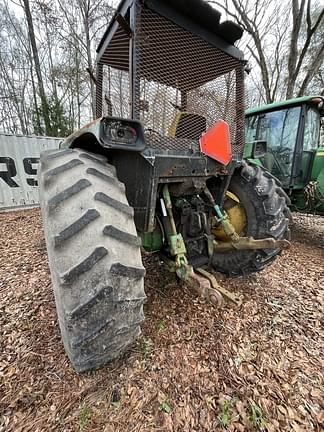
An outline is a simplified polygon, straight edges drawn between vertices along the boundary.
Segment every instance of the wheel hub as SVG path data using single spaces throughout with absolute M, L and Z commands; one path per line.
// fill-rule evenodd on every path
M 236 233 L 240 235 L 244 233 L 246 229 L 247 223 L 247 219 L 246 212 L 238 197 L 234 193 L 227 191 L 226 195 L 226 199 L 224 204 L 224 208 L 231 223 L 235 229 Z M 218 227 L 213 228 L 212 233 L 215 236 L 216 240 L 223 241 L 227 241 L 228 237 L 221 226 L 216 226 Z

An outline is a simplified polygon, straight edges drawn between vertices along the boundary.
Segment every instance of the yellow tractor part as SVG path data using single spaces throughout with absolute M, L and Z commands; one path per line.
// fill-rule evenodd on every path
M 229 219 L 235 230 L 238 235 L 244 234 L 246 227 L 247 223 L 247 219 L 246 212 L 238 197 L 234 193 L 227 191 L 224 205 L 224 209 Z M 216 240 L 223 241 L 229 241 L 228 237 L 220 225 L 212 230 L 212 234 L 215 236 Z
M 177 127 L 179 123 L 182 116 L 187 114 L 187 112 L 177 112 L 169 128 L 168 135 L 169 137 L 173 138 L 177 137 L 176 136 Z

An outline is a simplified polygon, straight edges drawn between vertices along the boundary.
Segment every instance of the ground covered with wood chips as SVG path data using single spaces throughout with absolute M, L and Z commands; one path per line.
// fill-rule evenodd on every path
M 292 248 L 281 256 L 274 265 L 258 274 L 243 278 L 222 280 L 223 285 L 230 290 L 244 294 L 244 304 L 240 307 L 227 303 L 223 309 L 218 310 L 200 300 L 186 287 L 172 278 L 154 256 L 144 258 L 147 270 L 146 289 L 148 300 L 145 308 L 146 318 L 142 337 L 127 355 L 99 371 L 78 375 L 72 369 L 65 355 L 59 333 L 39 211 L 35 209 L 21 212 L 1 213 L 0 218 L 1 245 L 0 250 L 0 431 L 104 431 L 108 432 L 145 431 L 244 431 L 257 430 L 280 431 L 320 431 L 324 428 L 323 393 L 323 330 L 321 326 L 324 282 L 324 219 L 319 217 L 294 215 Z

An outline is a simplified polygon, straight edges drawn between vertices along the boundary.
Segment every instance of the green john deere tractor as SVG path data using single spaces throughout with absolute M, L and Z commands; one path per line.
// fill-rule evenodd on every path
M 148 252 L 158 252 L 180 278 L 192 286 L 205 298 L 217 304 L 222 300 L 221 292 L 232 300 L 237 301 L 235 296 L 217 285 L 214 276 L 207 271 L 210 267 L 232 276 L 243 275 L 260 270 L 273 262 L 281 249 L 288 246 L 289 199 L 274 177 L 262 167 L 243 161 L 244 137 L 244 58 L 234 44 L 242 35 L 242 29 L 232 22 L 220 22 L 220 14 L 202 0 L 179 1 L 167 0 L 122 0 L 97 50 L 96 107 L 97 119 L 65 139 L 60 150 L 44 152 L 41 156 L 39 174 L 40 199 L 50 267 L 58 317 L 65 349 L 77 372 L 96 368 L 122 354 L 140 333 L 143 314 L 145 270 L 141 258 L 141 246 Z
M 269 104 L 258 108 L 253 108 L 246 111 L 246 139 L 245 158 L 253 162 L 263 166 L 279 179 L 291 200 L 291 209 L 299 211 L 324 215 L 324 143 L 323 136 L 324 96 L 306 96 L 281 102 Z M 264 146 L 265 152 L 263 156 L 258 158 L 253 156 L 251 149 L 252 142 L 260 147 Z

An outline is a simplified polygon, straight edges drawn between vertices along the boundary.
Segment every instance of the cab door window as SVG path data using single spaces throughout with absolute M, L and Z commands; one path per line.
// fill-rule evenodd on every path
M 303 151 L 310 151 L 315 149 L 319 147 L 320 124 L 320 119 L 319 112 L 312 108 L 308 106 L 305 120 L 304 139 Z
M 310 166 L 312 162 L 313 158 L 313 152 L 319 147 L 320 129 L 320 116 L 318 111 L 313 108 L 308 106 L 306 109 L 304 133 L 303 149 L 301 161 L 301 167 L 300 178 L 303 183 L 307 181 L 310 173 Z
M 257 134 L 257 140 L 266 140 L 268 152 L 265 158 L 264 163 L 267 169 L 280 179 L 285 185 L 289 184 L 291 175 L 298 130 L 300 117 L 301 107 L 291 107 L 293 108 L 284 109 L 270 112 L 260 115 Z
M 257 127 L 257 123 L 258 117 L 256 114 L 255 116 L 251 116 L 246 118 L 245 129 L 245 142 L 247 143 L 251 143 L 255 141 L 256 137 Z

